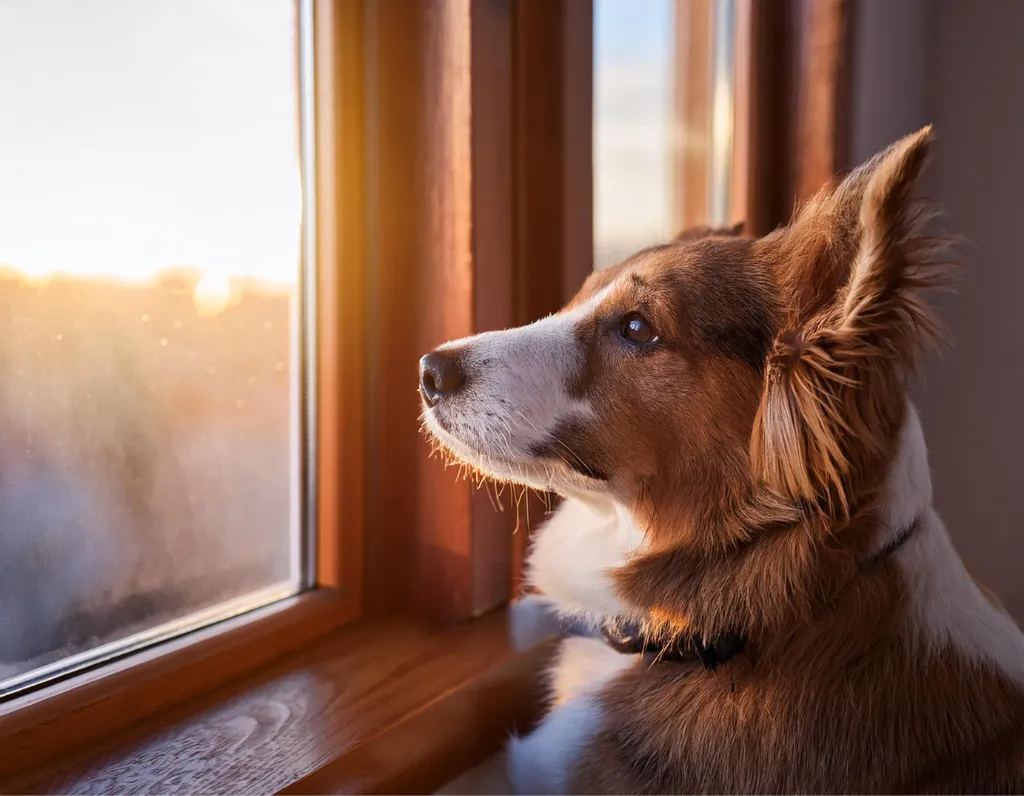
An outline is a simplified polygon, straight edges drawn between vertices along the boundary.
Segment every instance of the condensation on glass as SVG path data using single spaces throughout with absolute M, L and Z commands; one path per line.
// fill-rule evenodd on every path
M 595 0 L 594 99 L 594 223 L 595 267 L 607 267 L 648 246 L 669 241 L 687 227 L 694 215 L 692 203 L 700 202 L 700 222 L 714 225 L 730 223 L 735 85 L 736 0 Z M 687 196 L 686 169 L 695 157 L 702 159 L 702 197 Z M 691 48 L 698 45 L 708 62 L 699 69 L 708 85 L 695 87 Z M 699 90 L 707 111 L 695 119 L 687 111 L 687 91 Z M 703 23 L 703 30 L 691 30 L 696 19 Z
M 298 68 L 296 40 L 309 10 L 291 0 L 8 0 L 0 3 L 0 585 L 0 697 L 92 663 L 293 594 L 304 586 L 304 434 L 303 377 L 303 166 L 304 71 Z

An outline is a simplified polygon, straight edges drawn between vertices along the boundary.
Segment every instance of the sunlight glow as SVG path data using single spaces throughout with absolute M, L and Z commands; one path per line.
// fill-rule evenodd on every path
M 297 77 L 293 37 L 279 33 L 294 28 L 294 6 L 277 0 L 28 0 L 0 3 L 0 103 L 4 121 L 0 128 L 0 265 L 40 283 L 62 275 L 132 283 L 152 282 L 160 272 L 181 269 L 282 289 L 298 283 L 302 205 L 297 117 Z M 210 307 L 212 295 L 209 281 L 203 289 Z
M 224 310 L 232 300 L 233 294 L 231 282 L 224 275 L 210 273 L 202 276 L 195 286 L 193 293 L 193 299 L 198 312 L 202 315 L 214 315 Z

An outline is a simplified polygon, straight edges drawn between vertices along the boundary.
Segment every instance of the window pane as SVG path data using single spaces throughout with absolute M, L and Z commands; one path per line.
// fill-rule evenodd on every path
M 707 224 L 718 226 L 734 223 L 741 197 L 732 195 L 736 85 L 736 39 L 740 32 L 737 0 L 595 0 L 594 144 L 595 256 L 597 268 L 610 266 L 642 248 L 670 240 L 686 228 Z
M 0 696 L 86 653 L 105 653 L 277 599 L 300 588 L 298 417 L 301 192 L 295 3 L 291 0 L 6 0 L 0 3 L 0 415 Z
M 672 92 L 674 0 L 595 0 L 594 142 L 595 254 L 597 268 L 610 265 L 646 246 L 672 238 Z

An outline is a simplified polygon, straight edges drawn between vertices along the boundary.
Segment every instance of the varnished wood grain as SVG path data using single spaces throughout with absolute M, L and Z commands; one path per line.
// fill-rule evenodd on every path
M 733 154 L 733 162 L 731 176 L 729 218 L 730 223 L 744 222 L 745 228 L 748 224 L 750 208 L 752 141 L 756 136 L 752 123 L 753 92 L 756 78 L 753 72 L 752 47 L 752 27 L 754 23 L 754 0 L 736 0 L 735 29 L 733 33 L 734 61 Z
M 292 788 L 297 792 L 425 792 L 494 751 L 516 720 L 528 721 L 536 710 L 537 679 L 552 626 L 542 622 L 517 635 L 507 613 L 500 612 L 450 631 L 437 631 L 399 619 L 346 628 L 316 648 L 226 688 L 68 756 L 0 780 L 0 790 L 7 793 L 267 793 Z
M 563 304 L 577 292 L 594 267 L 593 140 L 593 117 L 594 10 L 592 0 L 562 0 L 563 25 L 561 47 L 563 98 L 560 109 L 564 135 L 562 153 L 561 192 L 563 205 L 562 258 L 560 269 Z M 525 260 L 524 267 L 531 268 L 535 279 L 545 265 Z
M 849 62 L 849 0 L 799 0 L 794 12 L 798 38 L 794 54 L 797 60 L 795 139 L 792 145 L 795 152 L 793 190 L 797 203 L 807 200 L 845 164 L 846 133 L 851 73 Z
M 712 22 L 713 0 L 675 0 L 675 20 L 674 127 L 682 132 L 674 135 L 673 162 L 673 220 L 678 231 L 709 223 L 711 123 L 712 101 Z
M 747 136 L 747 232 L 759 236 L 788 221 L 795 207 L 828 181 L 846 163 L 846 132 L 850 107 L 851 51 L 851 0 L 741 0 L 740 17 L 749 19 L 750 40 L 747 61 L 739 63 L 747 89 L 744 96 Z
M 747 142 L 746 159 L 736 177 L 745 180 L 745 232 L 752 236 L 765 235 L 787 218 L 793 202 L 789 176 L 793 154 L 789 146 L 789 125 L 792 117 L 790 83 L 790 51 L 793 40 L 789 0 L 740 0 L 745 9 L 740 14 L 749 26 L 748 50 L 737 54 L 738 91 L 744 92 L 738 99 L 744 112 L 737 117 L 737 125 L 744 125 Z
M 26 767 L 58 759 L 107 735 L 161 713 L 246 674 L 321 637 L 349 619 L 348 604 L 327 589 L 293 598 L 154 648 L 0 705 L 0 778 Z
M 365 607 L 370 616 L 401 611 L 414 603 L 418 557 L 418 526 L 416 468 L 426 452 L 419 437 L 416 363 L 423 350 L 417 338 L 417 319 L 423 307 L 417 303 L 417 285 L 430 275 L 424 273 L 421 242 L 425 233 L 422 209 L 428 202 L 420 143 L 424 135 L 419 65 L 423 57 L 421 4 L 407 0 L 393 2 L 365 0 L 366 161 L 367 285 L 367 368 L 363 375 L 367 398 L 366 456 Z
M 318 429 L 317 437 L 318 495 L 316 561 L 317 584 L 335 589 L 351 606 L 352 616 L 361 614 L 363 601 L 363 539 L 365 508 L 365 454 L 366 386 L 361 374 L 366 373 L 366 281 L 365 156 L 364 35 L 364 3 L 360 0 L 318 0 L 314 3 L 316 116 L 317 214 Z
M 474 333 L 473 258 L 472 226 L 475 214 L 472 195 L 473 103 L 471 64 L 472 11 L 469 0 L 424 4 L 422 27 L 424 52 L 422 81 L 425 136 L 422 141 L 428 198 L 421 212 L 426 233 L 421 243 L 418 320 L 417 357 L 446 341 Z M 470 485 L 427 456 L 426 444 L 421 444 L 414 474 L 418 489 L 418 542 L 420 554 L 414 603 L 432 615 L 455 621 L 473 615 L 473 539 L 477 530 L 473 524 Z
M 447 340 L 513 324 L 512 262 L 511 25 L 510 0 L 423 2 L 416 0 L 367 0 L 367 159 L 369 263 L 368 481 L 366 551 L 367 604 L 376 615 L 408 611 L 456 622 L 505 604 L 509 596 L 513 513 L 498 514 L 483 493 L 429 456 L 429 446 L 419 432 L 418 359 Z
M 431 187 L 425 267 L 429 276 L 422 289 L 421 354 L 448 340 L 513 324 L 511 284 L 512 265 L 511 58 L 511 16 L 509 0 L 456 0 L 431 5 L 424 20 L 429 75 L 424 76 L 429 137 L 427 165 Z M 499 513 L 485 491 L 478 490 L 424 455 L 419 462 L 421 576 L 417 604 L 432 607 L 431 615 L 457 620 L 479 615 L 508 601 L 513 512 Z
M 429 793 L 503 748 L 511 731 L 527 733 L 535 723 L 543 697 L 543 678 L 538 675 L 550 657 L 551 649 L 548 645 L 539 645 L 533 649 L 497 662 L 486 671 L 442 695 L 433 702 L 342 756 L 285 789 L 285 793 Z

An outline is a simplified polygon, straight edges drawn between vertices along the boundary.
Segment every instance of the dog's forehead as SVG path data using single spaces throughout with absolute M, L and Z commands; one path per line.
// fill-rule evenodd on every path
M 707 299 L 723 294 L 723 289 L 747 291 L 764 284 L 770 271 L 754 257 L 751 241 L 740 238 L 715 237 L 694 241 L 679 242 L 649 248 L 641 251 L 619 264 L 593 273 L 566 309 L 582 308 L 585 304 L 592 307 L 635 298 L 638 294 L 681 299 L 703 297 Z

